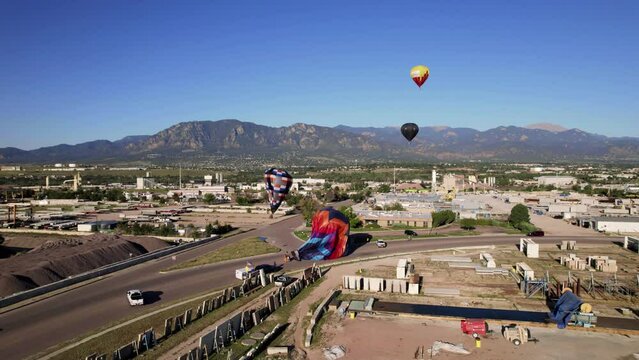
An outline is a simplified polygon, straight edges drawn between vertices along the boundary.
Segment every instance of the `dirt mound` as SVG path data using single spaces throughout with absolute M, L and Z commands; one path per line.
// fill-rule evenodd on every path
M 103 235 L 99 234 L 83 237 L 64 238 L 48 241 L 28 252 L 0 261 L 0 297 L 40 286 L 113 263 L 170 246 L 165 242 L 156 238 L 144 237 L 124 237 L 113 235 Z

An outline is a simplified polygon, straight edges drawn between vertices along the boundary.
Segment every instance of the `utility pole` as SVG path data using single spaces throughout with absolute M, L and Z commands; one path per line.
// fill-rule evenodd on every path
M 182 175 L 181 162 L 179 165 L 179 189 L 183 188 L 182 187 Z
M 393 177 L 393 192 L 395 195 L 396 191 L 396 168 L 394 168 Z

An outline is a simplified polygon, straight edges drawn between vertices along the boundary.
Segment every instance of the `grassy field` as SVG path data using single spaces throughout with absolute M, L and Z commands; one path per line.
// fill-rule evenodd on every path
M 306 230 L 302 230 L 300 231 L 294 231 L 294 235 L 301 240 L 304 241 L 308 240 L 310 233 L 311 232 Z
M 119 347 L 136 339 L 139 334 L 150 328 L 154 329 L 158 337 L 163 334 L 164 324 L 164 319 L 184 313 L 187 309 L 193 309 L 193 313 L 204 299 L 210 299 L 214 294 L 210 294 L 185 303 L 158 312 L 120 328 L 111 331 L 97 338 L 90 340 L 52 358 L 53 360 L 74 359 L 82 359 L 93 352 L 110 354 Z M 168 351 L 191 337 L 211 324 L 227 316 L 235 310 L 253 300 L 272 288 L 272 286 L 257 290 L 250 295 L 230 302 L 199 319 L 193 322 L 182 330 L 156 345 L 152 350 L 144 353 L 144 359 L 156 359 Z M 80 338 L 74 339 L 57 347 L 61 348 L 67 345 L 125 322 L 131 319 L 122 319 Z M 55 348 L 47 351 L 49 353 L 54 352 Z M 164 307 L 169 307 L 173 304 L 168 304 Z M 34 359 L 40 357 L 36 355 Z
M 256 237 L 246 238 L 199 257 L 195 259 L 168 268 L 163 271 L 169 271 L 205 265 L 229 260 L 242 258 L 271 253 L 276 253 L 280 251 L 280 249 L 263 241 Z

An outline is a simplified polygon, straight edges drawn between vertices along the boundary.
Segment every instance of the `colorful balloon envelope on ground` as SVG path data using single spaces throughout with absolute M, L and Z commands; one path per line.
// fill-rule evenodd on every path
M 335 259 L 347 255 L 347 247 L 349 239 L 349 234 L 350 226 L 348 218 L 341 212 L 331 207 L 327 207 L 316 212 L 313 217 L 312 222 L 312 230 L 309 238 L 298 250 L 298 255 L 301 260 L 322 260 Z
M 293 178 L 286 171 L 282 169 L 271 168 L 265 171 L 264 176 L 265 187 L 268 195 L 271 211 L 273 214 L 277 210 L 288 193 L 293 183 Z
M 417 65 L 412 68 L 410 72 L 410 75 L 414 82 L 421 88 L 421 86 L 425 83 L 429 76 L 429 68 L 423 65 Z
M 417 124 L 413 123 L 407 123 L 403 125 L 402 124 L 401 131 L 402 135 L 409 141 L 412 141 L 418 133 L 419 132 L 419 128 Z

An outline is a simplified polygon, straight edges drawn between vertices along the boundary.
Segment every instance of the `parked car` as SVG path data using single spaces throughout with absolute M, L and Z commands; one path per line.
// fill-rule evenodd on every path
M 377 240 L 376 244 L 378 248 L 385 248 L 387 247 L 387 243 L 384 241 L 380 239 L 381 240 Z
M 527 236 L 537 237 L 546 235 L 545 234 L 544 231 L 539 230 L 535 230 L 527 234 Z
M 144 299 L 141 291 L 140 290 L 134 289 L 135 290 L 131 290 L 127 291 L 127 299 L 130 305 L 133 306 L 140 305 L 144 305 Z
M 404 233 L 405 235 L 410 236 L 418 236 L 418 235 L 415 231 L 411 230 L 405 230 Z

